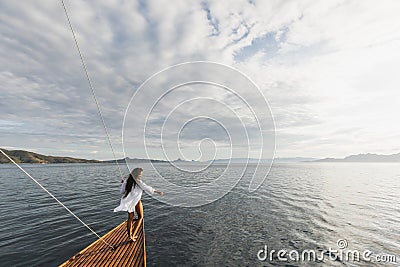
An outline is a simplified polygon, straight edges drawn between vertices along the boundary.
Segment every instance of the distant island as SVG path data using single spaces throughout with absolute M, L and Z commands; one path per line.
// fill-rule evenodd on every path
M 369 153 L 365 154 L 351 155 L 341 159 L 331 158 L 319 159 L 312 162 L 400 162 L 400 153 L 387 155 L 382 155 L 376 154 Z
M 165 163 L 169 161 L 161 160 L 151 159 L 133 158 L 134 159 L 128 157 L 121 159 L 117 159 L 118 164 L 119 163 L 121 163 L 123 164 L 127 162 L 128 163 L 148 163 L 152 162 L 153 163 Z M 105 160 L 100 162 L 104 163 L 115 163 L 116 161 L 117 160 Z
M 210 160 L 206 162 L 211 163 L 209 162 L 225 164 L 232 163 L 239 163 L 243 164 L 248 163 L 252 164 L 253 163 L 269 163 L 273 160 L 269 159 L 265 159 L 249 158 L 234 158 L 228 159 L 230 158 L 226 158 L 224 159 L 220 159 Z M 291 163 L 302 162 L 318 160 L 316 158 L 298 157 L 294 157 L 290 158 L 274 158 L 273 162 L 278 163 Z
M 115 160 L 92 160 L 77 158 L 69 157 L 49 156 L 36 153 L 28 151 L 20 150 L 10 150 L 2 149 L 5 153 L 17 163 L 34 163 L 41 164 L 64 163 L 115 163 Z M 152 159 L 131 158 L 127 157 L 128 158 L 118 159 L 117 161 L 124 164 L 125 162 L 132 163 L 166 163 L 169 161 Z M 11 163 L 9 159 L 7 159 L 4 155 L 0 153 L 0 164 Z M 178 159 L 172 162 L 188 162 L 184 160 Z
M 71 157 L 49 156 L 22 150 L 11 150 L 1 149 L 17 163 L 36 163 L 40 164 L 61 163 L 115 163 L 115 160 L 91 160 Z M 274 163 L 288 163 L 311 162 L 400 162 L 400 153 L 388 155 L 383 155 L 367 153 L 365 154 L 351 155 L 341 159 L 333 158 L 327 158 L 321 159 L 301 157 L 285 158 L 275 158 Z M 233 163 L 271 163 L 270 159 L 242 158 L 235 158 L 229 159 L 216 159 L 212 161 L 206 161 L 206 163 L 218 163 L 222 164 Z M 118 163 L 161 163 L 168 163 L 169 161 L 165 160 L 134 158 L 127 157 L 122 159 L 117 159 Z M 0 153 L 0 163 L 11 163 L 4 155 Z M 198 163 L 200 161 L 195 161 L 193 160 L 189 161 L 178 159 L 171 161 L 175 163 L 188 162 Z
M 99 163 L 102 161 L 95 160 L 91 160 L 83 159 L 68 157 L 64 157 L 48 156 L 32 152 L 21 150 L 10 150 L 2 149 L 5 153 L 17 163 L 37 163 L 41 164 L 54 163 Z M 9 159 L 8 159 L 2 154 L 0 154 L 0 163 L 11 163 Z

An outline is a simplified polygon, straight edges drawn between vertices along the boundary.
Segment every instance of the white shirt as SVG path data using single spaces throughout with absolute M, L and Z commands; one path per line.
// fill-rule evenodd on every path
M 142 196 L 143 190 L 149 193 L 150 194 L 154 194 L 155 189 L 150 186 L 146 185 L 142 180 L 135 180 L 137 184 L 133 186 L 129 194 L 125 197 L 124 196 L 125 191 L 127 182 L 127 180 L 125 180 L 121 186 L 121 188 L 120 192 L 122 195 L 120 203 L 120 205 L 114 209 L 114 212 L 123 211 L 134 212 L 136 204 L 139 202 Z

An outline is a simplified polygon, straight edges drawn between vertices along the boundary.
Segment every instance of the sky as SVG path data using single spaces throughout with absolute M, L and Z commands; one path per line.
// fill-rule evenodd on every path
M 166 154 L 160 148 L 160 144 L 168 149 L 168 158 L 207 159 L 216 155 L 220 158 L 228 157 L 233 145 L 237 156 L 254 156 L 261 146 L 273 156 L 272 149 L 276 147 L 275 157 L 344 157 L 351 154 L 368 153 L 392 154 L 400 152 L 400 125 L 397 118 L 400 113 L 400 21 L 400 1 L 255 1 L 162 1 L 114 1 L 110 0 L 88 1 L 69 1 L 65 2 L 117 156 L 146 157 L 145 151 L 141 147 L 145 138 L 147 152 L 153 158 L 165 158 Z M 2 0 L 0 6 L 0 147 L 7 149 L 22 149 L 49 155 L 69 156 L 93 159 L 113 159 L 112 154 L 60 1 L 14 1 Z M 140 86 L 152 75 L 170 66 L 191 61 L 209 61 L 225 65 L 247 75 L 257 86 L 266 102 L 259 101 L 257 90 L 249 84 L 239 86 L 243 97 L 257 111 L 269 139 L 261 145 L 255 122 L 244 103 L 228 91 L 211 85 L 192 85 L 177 89 L 174 96 L 162 98 L 151 115 L 138 104 L 133 107 L 129 103 L 152 105 L 160 90 L 147 86 L 143 86 L 141 101 L 131 100 Z M 250 154 L 246 152 L 246 134 L 242 118 L 247 124 L 246 128 L 254 138 L 250 145 Z M 139 129 L 147 119 L 149 130 L 144 137 Z M 124 143 L 122 139 L 124 116 L 127 110 L 126 123 Z M 160 143 L 160 129 L 164 123 L 166 128 Z M 197 75 L 187 72 L 186 78 L 193 78 Z M 212 75 L 211 69 L 203 68 L 207 75 Z M 183 101 L 198 97 L 194 103 Z M 171 117 L 164 117 L 171 112 Z

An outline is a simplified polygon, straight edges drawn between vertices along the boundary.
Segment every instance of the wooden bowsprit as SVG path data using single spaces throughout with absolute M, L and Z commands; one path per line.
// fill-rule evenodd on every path
M 145 234 L 144 233 L 144 220 L 142 219 L 133 223 L 133 235 L 138 237 L 135 242 L 131 242 L 128 238 L 126 231 L 126 221 L 125 221 L 110 231 L 101 238 L 113 246 L 114 250 L 106 245 L 99 239 L 87 247 L 59 266 L 61 267 L 90 266 L 146 266 Z

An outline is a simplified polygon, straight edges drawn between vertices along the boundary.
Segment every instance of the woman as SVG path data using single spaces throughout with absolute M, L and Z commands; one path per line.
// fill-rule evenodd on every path
M 122 181 L 123 183 L 121 187 L 121 193 L 122 195 L 120 205 L 114 209 L 114 212 L 123 211 L 128 211 L 127 232 L 128 236 L 132 241 L 136 241 L 137 236 L 132 236 L 132 227 L 135 209 L 138 215 L 138 220 L 141 220 L 143 217 L 143 209 L 141 201 L 141 198 L 143 190 L 151 194 L 158 193 L 161 197 L 164 193 L 147 185 L 141 180 L 143 169 L 141 168 L 135 168 L 128 177 L 128 179 Z

